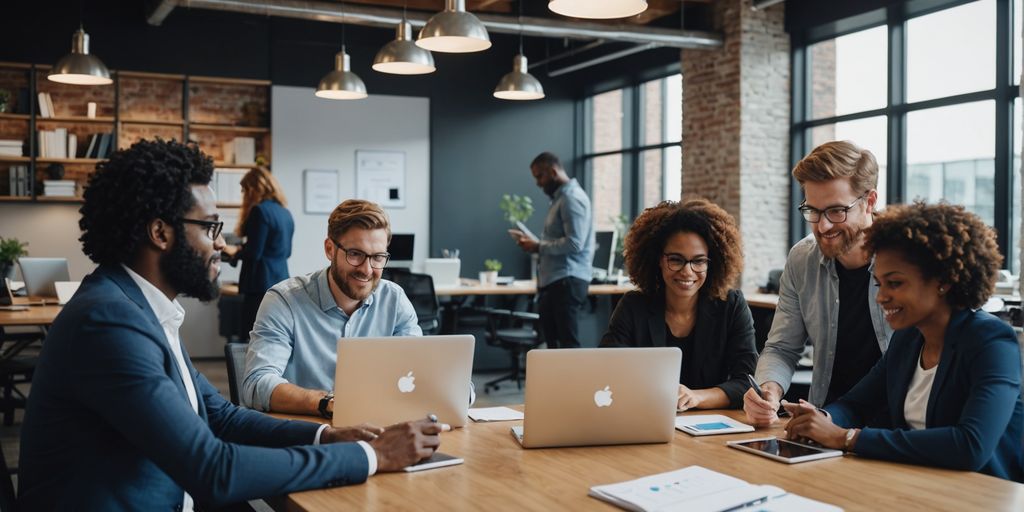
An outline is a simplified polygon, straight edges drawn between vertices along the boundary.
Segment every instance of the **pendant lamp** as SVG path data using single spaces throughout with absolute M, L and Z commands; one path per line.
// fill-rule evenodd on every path
M 71 53 L 58 60 L 48 75 L 48 79 L 55 82 L 79 85 L 105 85 L 113 83 L 108 69 L 99 58 L 89 53 L 89 36 L 81 27 L 73 34 Z
M 646 0 L 551 0 L 548 5 L 551 11 L 561 15 L 578 18 L 597 19 L 608 19 L 630 17 L 645 11 L 648 6 Z
M 364 83 L 351 69 L 350 57 L 343 44 L 341 51 L 335 55 L 335 68 L 321 79 L 315 93 L 317 97 L 329 99 L 345 100 L 362 99 L 367 97 L 367 90 Z
M 481 51 L 489 48 L 491 44 L 486 28 L 478 18 L 465 10 L 465 0 L 446 0 L 446 6 L 445 10 L 434 15 L 421 30 L 416 41 L 417 46 L 432 51 L 448 53 L 465 53 Z
M 404 75 L 413 75 L 433 73 L 436 69 L 433 58 L 430 52 L 416 45 L 412 40 L 412 26 L 404 17 L 396 28 L 396 38 L 385 45 L 376 55 L 372 66 L 374 70 L 385 73 Z
M 542 85 L 535 77 L 528 73 L 527 58 L 521 54 L 517 54 L 513 60 L 513 70 L 502 77 L 495 89 L 493 94 L 495 98 L 510 100 L 537 100 L 545 97 Z

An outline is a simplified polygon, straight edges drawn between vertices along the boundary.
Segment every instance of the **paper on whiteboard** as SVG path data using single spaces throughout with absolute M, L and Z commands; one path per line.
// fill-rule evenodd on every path
M 386 208 L 404 208 L 406 204 L 405 175 L 405 152 L 356 150 L 356 175 L 357 197 L 374 202 Z

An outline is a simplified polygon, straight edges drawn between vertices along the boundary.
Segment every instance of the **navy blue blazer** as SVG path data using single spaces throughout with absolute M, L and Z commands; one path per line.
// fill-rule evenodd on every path
M 742 408 L 742 396 L 749 387 L 746 375 L 754 372 L 758 355 L 756 351 L 752 314 L 740 290 L 729 290 L 725 301 L 701 295 L 698 299 L 698 312 L 694 332 L 693 357 L 697 362 L 698 372 L 697 381 L 687 382 L 680 374 L 680 383 L 694 389 L 720 387 L 730 400 L 730 408 Z M 611 317 L 608 329 L 599 345 L 603 347 L 629 346 L 636 347 L 666 347 L 668 332 L 665 319 L 665 306 L 663 297 L 650 298 L 639 291 L 632 291 L 625 294 L 616 307 Z
M 246 241 L 237 257 L 242 263 L 239 279 L 239 292 L 245 294 L 256 294 L 261 296 L 273 285 L 290 277 L 287 261 L 291 254 L 294 229 L 294 221 L 289 211 L 275 200 L 264 200 L 251 209 L 245 224 L 244 233 Z
M 322 487 L 365 482 L 369 465 L 364 450 L 354 442 L 312 446 L 319 425 L 311 422 L 280 420 L 229 404 L 191 364 L 186 352 L 185 359 L 197 393 L 198 415 L 191 409 L 176 361 L 161 327 L 138 286 L 120 266 L 101 266 L 84 280 L 77 293 L 57 317 L 43 345 L 22 429 L 18 496 L 22 510 L 171 510 L 180 509 L 186 489 L 200 505 L 214 506 Z
M 1024 481 L 1022 443 L 1024 428 L 1024 415 L 1021 394 L 1021 356 L 1016 336 L 1011 327 L 992 315 L 982 311 L 961 310 L 953 313 L 946 331 L 943 348 L 927 405 L 925 430 L 910 430 L 904 415 L 905 398 L 924 343 L 923 337 L 915 327 L 894 332 L 888 349 L 868 374 L 845 395 L 826 408 L 835 423 L 846 428 L 862 426 L 876 415 L 889 418 L 894 429 L 863 428 L 854 448 L 858 455 L 885 460 L 980 472 L 1019 482 Z

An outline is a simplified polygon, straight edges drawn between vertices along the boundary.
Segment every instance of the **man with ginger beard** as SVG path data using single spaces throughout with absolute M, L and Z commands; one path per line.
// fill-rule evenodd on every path
M 334 209 L 329 219 L 327 237 L 324 242 L 324 253 L 330 263 L 328 267 L 304 276 L 293 277 L 277 284 L 268 291 L 260 307 L 252 332 L 241 393 L 242 405 L 265 411 L 332 416 L 334 405 L 332 392 L 335 372 L 337 340 L 342 337 L 418 336 L 422 334 L 414 308 L 400 286 L 380 278 L 389 258 L 387 250 L 392 235 L 387 215 L 379 205 L 365 200 L 346 200 Z
M 774 424 L 781 400 L 790 384 L 805 343 L 809 340 L 813 348 L 813 376 L 808 401 L 819 407 L 830 403 L 844 394 L 865 375 L 886 350 L 892 331 L 876 301 L 878 286 L 872 279 L 873 256 L 863 248 L 864 230 L 870 226 L 877 197 L 878 166 L 872 153 L 848 141 L 833 141 L 817 147 L 796 165 L 792 172 L 806 195 L 798 210 L 811 227 L 812 234 L 800 241 L 791 249 L 780 282 L 779 299 L 771 329 L 756 369 L 755 380 L 762 389 L 764 397 L 751 388 L 744 396 L 744 409 L 749 420 L 756 425 Z

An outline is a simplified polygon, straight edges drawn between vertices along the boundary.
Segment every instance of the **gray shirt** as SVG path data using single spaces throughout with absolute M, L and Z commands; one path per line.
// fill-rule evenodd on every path
M 538 275 L 538 286 L 543 287 L 566 277 L 575 277 L 590 282 L 592 275 L 592 262 L 594 251 L 594 235 L 591 206 L 589 198 L 576 179 L 571 179 L 555 192 L 546 218 L 538 252 L 540 256 Z
M 809 399 L 815 406 L 823 406 L 830 385 L 837 343 L 837 326 L 839 314 L 839 280 L 834 259 L 825 257 L 821 252 L 812 233 L 791 248 L 780 282 L 779 300 L 765 347 L 758 361 L 755 380 L 760 384 L 770 381 L 779 383 L 784 391 L 788 389 L 804 346 L 809 338 L 813 348 L 813 368 Z M 876 339 L 864 342 L 877 342 L 881 351 L 886 351 L 892 330 L 886 321 L 881 306 L 875 301 L 879 287 L 872 278 L 869 286 L 867 306 Z M 868 271 L 873 271 L 874 261 L 873 257 Z
M 290 278 L 272 287 L 265 296 L 258 311 L 246 357 L 245 373 L 240 398 L 244 406 L 266 411 L 270 409 L 270 398 L 275 386 L 284 383 L 291 383 L 307 389 L 333 390 L 336 361 L 336 349 L 339 338 L 405 336 L 418 336 L 422 334 L 414 308 L 401 287 L 390 281 L 382 280 L 372 294 L 349 316 L 338 307 L 328 285 L 329 267 L 307 275 Z

